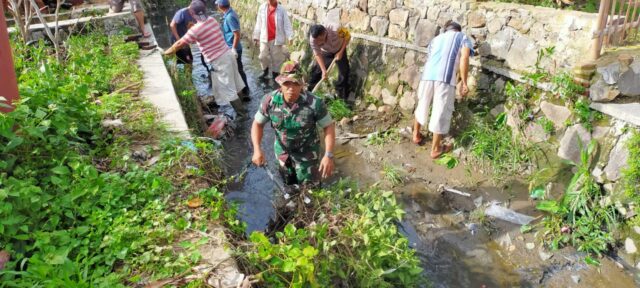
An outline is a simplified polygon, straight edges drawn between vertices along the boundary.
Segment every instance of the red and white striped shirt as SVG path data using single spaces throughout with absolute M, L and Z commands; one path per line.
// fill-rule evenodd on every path
M 209 17 L 206 21 L 196 23 L 180 40 L 190 44 L 197 43 L 206 61 L 210 62 L 216 59 L 229 50 L 229 48 L 224 40 L 223 33 L 217 21 L 213 18 Z

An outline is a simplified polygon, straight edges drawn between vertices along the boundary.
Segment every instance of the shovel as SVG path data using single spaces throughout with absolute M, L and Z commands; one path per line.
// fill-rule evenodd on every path
M 336 59 L 334 58 L 327 70 L 327 79 L 329 74 L 330 73 L 335 65 L 336 61 Z M 324 81 L 326 79 L 322 78 L 316 85 L 312 91 L 312 93 L 315 93 L 320 86 Z

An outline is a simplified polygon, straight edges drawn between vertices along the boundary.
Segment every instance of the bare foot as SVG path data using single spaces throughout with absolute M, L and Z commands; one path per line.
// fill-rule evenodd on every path
M 431 156 L 432 159 L 436 159 L 440 157 L 444 154 L 452 150 L 453 146 L 452 144 L 445 144 L 441 145 L 440 149 L 435 151 L 432 151 L 430 156 Z

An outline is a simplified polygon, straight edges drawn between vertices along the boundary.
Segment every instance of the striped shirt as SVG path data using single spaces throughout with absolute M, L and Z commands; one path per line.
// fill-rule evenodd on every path
M 217 21 L 213 18 L 209 17 L 206 21 L 199 22 L 190 29 L 188 31 L 180 40 L 190 44 L 197 43 L 206 61 L 210 62 L 216 59 L 229 50 L 224 38 L 223 33 Z
M 440 81 L 455 86 L 457 81 L 456 74 L 460 58 L 460 51 L 462 47 L 468 47 L 471 51 L 470 55 L 474 55 L 473 46 L 469 38 L 463 33 L 455 31 L 448 31 L 439 35 L 432 40 L 428 49 L 428 59 L 424 67 L 424 71 L 421 80 Z

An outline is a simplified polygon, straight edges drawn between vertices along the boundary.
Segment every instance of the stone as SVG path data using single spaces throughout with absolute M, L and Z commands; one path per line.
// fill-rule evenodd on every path
M 637 112 L 640 111 L 640 103 L 615 104 L 611 103 L 594 103 L 589 104 L 591 108 L 611 116 L 612 117 L 635 125 L 640 127 L 640 113 Z
M 351 119 L 346 117 L 342 119 L 341 119 L 339 123 L 341 126 L 345 126 L 349 124 L 351 121 Z
M 589 96 L 592 101 L 599 102 L 608 102 L 615 99 L 616 97 L 620 95 L 620 91 L 619 91 L 612 86 L 607 85 L 604 79 L 600 79 L 589 88 Z
M 367 108 L 367 110 L 372 111 L 377 111 L 378 109 L 375 104 L 370 104 Z
M 405 66 L 409 66 L 415 63 L 416 63 L 416 52 L 412 50 L 408 50 L 405 54 L 404 60 Z
M 417 90 L 417 89 L 419 85 L 420 77 L 421 77 L 418 66 L 414 65 L 410 65 L 402 70 L 399 80 L 409 84 L 413 90 Z
M 610 127 L 602 126 L 594 126 L 592 132 L 592 138 L 598 140 L 603 139 L 608 135 L 611 128 Z
M 571 277 L 572 281 L 576 284 L 580 284 L 579 283 L 581 279 L 579 275 L 571 275 Z
M 387 113 L 391 112 L 392 108 L 390 106 L 384 105 L 379 107 L 378 107 L 377 111 L 381 113 Z
M 348 26 L 356 30 L 364 31 L 368 31 L 370 26 L 371 17 L 365 12 L 362 11 L 358 9 L 352 9 L 349 13 L 349 19 Z
M 620 62 L 623 66 L 627 66 L 631 65 L 631 64 L 634 60 L 633 56 L 628 54 L 620 54 L 622 55 L 618 55 L 618 62 Z
M 523 23 L 521 19 L 515 17 L 510 19 L 507 25 L 519 31 L 520 29 L 521 31 L 523 27 Z
M 537 60 L 538 51 L 538 47 L 534 41 L 526 37 L 522 36 L 516 36 L 513 42 L 505 59 L 510 68 L 515 69 L 524 70 L 535 64 Z
M 621 64 L 617 62 L 610 64 L 606 66 L 597 68 L 597 72 L 601 74 L 603 79 L 605 83 L 611 85 L 616 84 L 621 74 Z
M 390 11 L 389 16 L 389 20 L 391 24 L 393 24 L 397 25 L 402 28 L 406 28 L 408 19 L 409 17 L 409 10 L 407 9 L 402 8 L 398 8 Z
M 604 177 L 604 171 L 599 167 L 595 167 L 592 171 L 591 173 L 597 183 L 603 184 L 604 183 L 606 179 Z
M 480 12 L 475 11 L 470 13 L 469 13 L 467 17 L 467 25 L 472 28 L 477 28 L 484 27 L 486 24 L 486 19 L 484 15 Z
M 392 107 L 397 105 L 396 104 L 398 103 L 398 100 L 396 96 L 391 93 L 388 89 L 383 89 L 382 92 L 382 100 L 385 105 L 392 106 Z
M 101 122 L 102 127 L 107 128 L 118 128 L 123 126 L 124 124 L 121 119 L 117 119 L 113 120 L 109 119 L 106 119 Z
M 629 151 L 627 145 L 628 140 L 631 138 L 632 134 L 630 133 L 626 133 L 618 139 L 616 144 L 609 154 L 609 158 L 608 163 L 604 170 L 604 172 L 608 180 L 615 181 L 619 179 L 621 175 L 621 171 L 627 167 L 628 165 L 627 161 L 629 156 Z
M 640 235 L 640 226 L 633 226 L 632 228 L 635 233 L 639 235 Z
M 636 61 L 630 65 L 628 70 L 621 75 L 618 81 L 618 88 L 623 95 L 633 97 L 640 96 L 640 61 Z
M 571 115 L 571 111 L 567 107 L 558 105 L 551 104 L 550 102 L 544 101 L 540 104 L 541 110 L 548 119 L 554 123 L 554 125 L 557 129 L 564 127 L 566 122 Z
M 424 19 L 420 19 L 416 27 L 415 31 L 414 40 L 414 44 L 423 47 L 427 47 L 430 42 L 434 37 L 438 35 L 438 26 L 430 20 Z
M 499 104 L 490 110 L 490 114 L 494 117 L 495 117 L 501 113 L 505 112 L 505 108 L 504 104 Z
M 406 92 L 400 100 L 399 105 L 402 110 L 409 111 L 413 111 L 414 108 L 416 104 L 416 99 L 415 92 Z
M 391 24 L 389 27 L 389 29 L 388 36 L 391 38 L 401 40 L 406 40 L 407 36 L 406 31 L 401 27 L 395 24 Z
M 549 139 L 549 135 L 545 132 L 544 128 L 539 124 L 534 122 L 529 122 L 525 128 L 524 132 L 526 137 L 532 142 L 534 143 L 538 143 L 546 141 Z
M 336 7 L 337 5 L 337 0 L 328 0 L 327 9 L 332 9 Z
M 372 85 L 368 92 L 369 96 L 370 96 L 378 100 L 381 100 L 382 87 L 380 85 L 376 84 L 374 85 Z
M 306 53 L 305 50 L 298 50 L 300 51 L 295 51 L 291 53 L 290 58 L 290 59 L 295 61 L 300 62 L 304 59 Z
M 358 3 L 357 7 L 364 12 L 367 13 L 368 7 L 368 0 L 359 0 Z
M 488 32 L 491 34 L 494 34 L 501 30 L 503 25 L 500 20 L 500 19 L 495 18 L 491 20 L 490 20 L 487 25 Z
M 498 78 L 494 83 L 495 92 L 502 93 L 504 90 L 506 85 L 506 81 L 502 78 Z
M 528 243 L 526 243 L 525 246 L 528 250 L 533 250 L 535 248 L 535 244 L 530 242 Z
M 386 35 L 389 27 L 389 20 L 383 17 L 377 16 L 371 18 L 370 23 L 371 28 L 373 31 L 375 35 L 382 37 Z
M 500 59 L 505 59 L 510 49 L 514 38 L 516 33 L 512 28 L 508 27 L 508 28 L 501 30 L 495 34 L 491 33 L 488 38 L 486 42 L 490 44 L 490 53 Z
M 440 8 L 436 6 L 433 6 L 429 8 L 427 12 L 427 19 L 434 21 L 438 20 L 440 13 Z
M 574 163 L 580 163 L 581 149 L 586 149 L 588 145 L 591 140 L 591 135 L 587 129 L 581 124 L 577 124 L 568 128 L 560 141 L 560 146 L 558 152 L 558 156 L 563 159 L 571 161 Z
M 318 21 L 321 23 L 341 23 L 341 15 L 342 9 L 340 8 L 334 8 L 336 9 L 332 9 L 327 12 L 325 17 L 323 21 Z
M 637 248 L 634 241 L 630 238 L 626 238 L 625 241 L 625 252 L 628 254 L 634 254 L 637 252 Z
M 394 88 L 391 90 L 395 90 L 399 84 L 400 82 L 400 78 L 401 74 L 400 70 L 397 70 L 389 75 L 387 79 L 387 83 L 389 86 Z
M 539 248 L 538 253 L 539 251 L 539 256 L 542 261 L 546 261 L 552 258 L 554 254 L 545 252 L 542 248 Z

